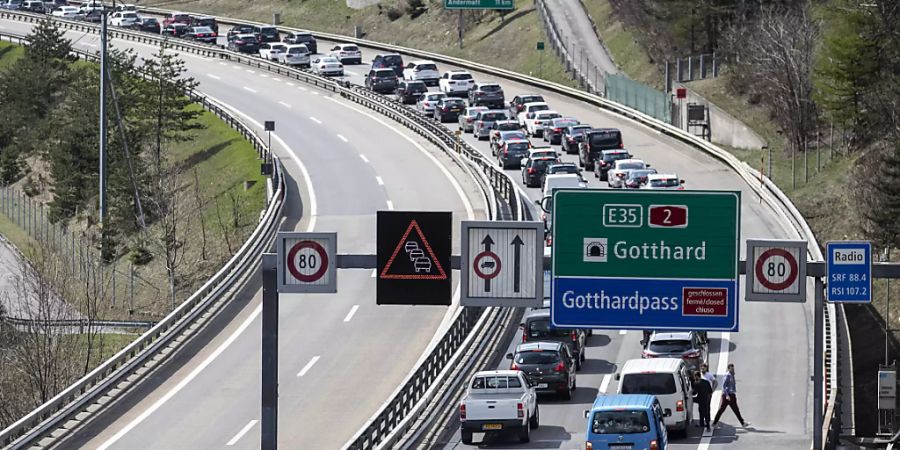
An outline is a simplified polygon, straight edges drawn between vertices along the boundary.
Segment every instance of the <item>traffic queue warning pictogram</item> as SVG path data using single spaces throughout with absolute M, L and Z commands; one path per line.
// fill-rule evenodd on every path
M 278 281 L 278 293 L 336 293 L 336 233 L 322 233 L 278 232 L 276 245 L 278 257 L 277 273 Z
M 745 293 L 747 301 L 798 302 L 806 302 L 806 261 L 807 245 L 806 241 L 777 240 L 757 240 L 749 239 L 747 243 L 747 264 Z
M 445 305 L 449 305 L 451 301 L 450 265 L 452 213 L 448 212 L 423 212 L 379 211 L 377 216 L 376 269 L 376 304 Z
M 469 306 L 541 307 L 543 299 L 543 222 L 491 221 L 463 221 L 461 237 L 461 305 Z

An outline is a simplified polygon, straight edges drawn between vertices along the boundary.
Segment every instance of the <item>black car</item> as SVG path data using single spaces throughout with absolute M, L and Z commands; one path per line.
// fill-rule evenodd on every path
M 474 88 L 469 91 L 469 104 L 472 106 L 487 106 L 491 108 L 498 109 L 503 108 L 504 100 L 504 93 L 501 86 L 496 83 L 477 83 Z
M 396 90 L 398 83 L 398 78 L 394 71 L 390 69 L 372 69 L 365 78 L 365 86 L 375 92 L 384 93 L 390 93 Z
M 397 87 L 395 94 L 400 102 L 404 104 L 415 104 L 422 94 L 428 91 L 427 86 L 421 81 L 400 80 Z
M 563 343 L 567 345 L 575 360 L 575 366 L 576 370 L 581 370 L 581 364 L 585 359 L 585 347 L 587 335 L 583 330 L 578 329 L 560 328 L 553 326 L 550 316 L 550 309 L 536 309 L 526 313 L 520 324 L 523 334 L 522 342 L 554 341 Z
M 648 175 L 657 173 L 657 170 L 653 168 L 648 168 L 646 169 L 639 169 L 629 170 L 623 183 L 624 183 L 625 188 L 636 189 L 647 183 L 648 179 Z
M 536 158 L 529 160 L 526 166 L 522 168 L 522 180 L 526 187 L 537 187 L 541 186 L 546 170 L 549 165 L 558 163 L 560 161 L 557 158 L 549 157 L 543 158 Z
M 287 32 L 282 39 L 283 42 L 289 44 L 304 44 L 312 55 L 317 53 L 317 42 L 314 36 L 308 32 Z
M 621 149 L 615 149 L 611 150 L 605 150 L 598 156 L 594 171 L 595 178 L 597 178 L 603 181 L 607 181 L 608 177 L 608 171 L 612 168 L 613 164 L 616 160 L 627 159 L 632 158 L 632 156 L 627 150 Z
M 135 26 L 136 29 L 140 31 L 155 33 L 159 34 L 161 31 L 161 25 L 157 18 L 141 18 Z
M 399 78 L 403 76 L 404 65 L 403 60 L 401 55 L 392 53 L 393 54 L 377 54 L 372 62 L 372 68 L 391 68 Z
M 524 372 L 530 383 L 534 384 L 536 393 L 554 393 L 562 395 L 564 399 L 570 400 L 572 392 L 577 388 L 576 377 L 576 361 L 566 344 L 559 342 L 539 342 L 520 343 L 516 348 L 515 353 L 510 353 L 505 356 L 511 360 L 510 369 Z
M 624 147 L 622 137 L 620 130 L 613 128 L 598 128 L 586 132 L 582 142 L 579 145 L 579 164 L 589 171 L 593 171 L 595 161 L 603 150 L 614 149 L 620 149 Z
M 520 168 L 522 158 L 526 157 L 531 146 L 527 140 L 512 140 L 508 141 L 503 141 L 497 149 L 498 165 L 503 169 Z
M 103 12 L 100 10 L 89 10 L 84 14 L 80 16 L 81 20 L 93 23 L 100 23 L 102 19 Z
M 253 30 L 252 33 L 256 35 L 259 43 L 279 42 L 280 38 L 280 34 L 276 27 L 272 26 L 253 26 Z M 311 53 L 315 52 L 311 49 L 310 49 Z
M 569 126 L 563 130 L 561 138 L 561 146 L 563 151 L 568 154 L 577 154 L 579 150 L 579 144 L 583 139 L 585 133 L 594 128 L 590 125 L 580 124 L 582 125 Z
M 259 42 L 254 34 L 241 34 L 229 36 L 227 46 L 229 50 L 245 53 L 254 54 L 258 52 L 259 46 Z
M 182 37 L 188 32 L 189 28 L 187 25 L 180 23 L 172 23 L 167 25 L 162 29 L 161 34 L 170 36 L 175 37 Z
M 517 115 L 524 110 L 524 105 L 528 103 L 541 102 L 545 101 L 541 95 L 537 94 L 523 94 L 515 97 L 510 101 L 509 106 L 510 112 L 513 117 L 519 116 Z
M 434 118 L 442 123 L 448 121 L 457 121 L 459 116 L 466 107 L 466 103 L 465 100 L 454 98 L 442 98 L 434 108 Z
M 553 164 L 549 166 L 546 171 L 546 175 L 559 174 L 577 174 L 584 182 L 581 169 L 574 163 L 561 163 L 557 164 Z
M 215 43 L 217 38 L 216 32 L 211 28 L 207 26 L 191 26 L 188 30 L 184 35 L 185 38 L 197 41 L 209 43 Z
M 219 28 L 218 24 L 215 18 L 207 16 L 191 16 L 191 26 L 198 27 L 204 26 L 208 27 L 218 34 Z
M 563 131 L 567 129 L 571 126 L 576 126 L 580 123 L 577 119 L 569 117 L 560 117 L 558 118 L 551 119 L 550 123 L 545 127 L 545 131 L 543 134 L 544 141 L 548 141 L 551 145 L 561 144 Z

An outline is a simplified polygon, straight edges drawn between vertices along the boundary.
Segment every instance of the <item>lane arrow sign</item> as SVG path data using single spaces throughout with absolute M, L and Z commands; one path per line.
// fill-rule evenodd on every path
M 482 241 L 483 247 L 484 245 L 485 252 L 490 252 L 492 246 L 494 242 L 490 235 L 486 234 L 484 239 Z M 485 292 L 491 292 L 491 282 L 490 278 L 485 278 L 484 283 L 484 288 Z
M 521 269 L 520 265 L 521 253 L 521 248 L 524 244 L 524 242 L 518 234 L 517 234 L 510 244 L 514 246 L 514 270 L 513 274 L 514 278 L 513 286 L 513 290 L 516 294 L 520 292 L 520 285 Z

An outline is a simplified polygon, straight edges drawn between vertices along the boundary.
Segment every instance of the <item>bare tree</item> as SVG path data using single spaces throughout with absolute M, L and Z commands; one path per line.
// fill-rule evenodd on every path
M 163 256 L 162 260 L 167 274 L 170 300 L 174 309 L 177 304 L 176 289 L 177 269 L 184 260 L 184 253 L 185 237 L 188 227 L 189 214 L 181 210 L 183 193 L 180 184 L 181 167 L 177 165 L 163 161 L 157 164 L 158 171 L 155 175 L 156 181 L 149 200 L 150 206 L 157 224 L 154 241 L 159 252 Z
M 200 188 L 200 181 L 197 169 L 193 169 L 194 181 L 194 196 L 196 212 L 198 216 L 201 234 L 201 260 L 206 261 L 208 257 L 207 254 L 207 239 L 206 226 L 203 207 L 206 205 Z

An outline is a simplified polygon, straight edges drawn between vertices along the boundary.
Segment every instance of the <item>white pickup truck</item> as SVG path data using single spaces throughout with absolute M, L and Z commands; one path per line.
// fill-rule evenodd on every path
M 462 442 L 471 446 L 474 432 L 494 433 L 513 432 L 518 438 L 519 442 L 525 443 L 530 441 L 530 429 L 539 427 L 539 414 L 535 390 L 521 371 L 506 370 L 482 371 L 475 374 L 469 382 L 467 392 L 459 407 Z

